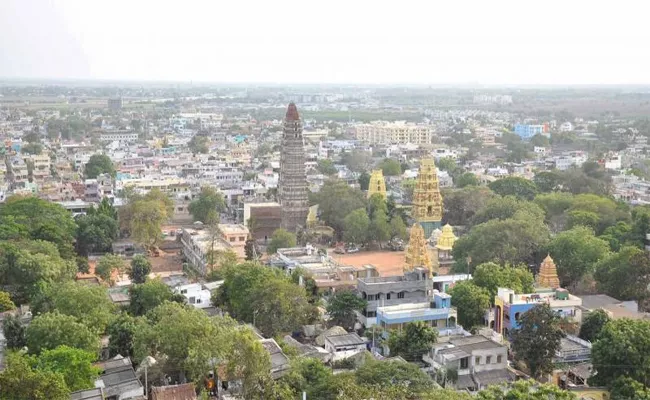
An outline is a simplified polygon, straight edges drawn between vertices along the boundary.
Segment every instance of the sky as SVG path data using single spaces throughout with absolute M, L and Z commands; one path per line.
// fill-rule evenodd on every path
M 556 84 L 650 84 L 650 31 L 647 27 L 650 2 L 639 0 L 598 1 L 566 0 L 373 0 L 301 0 L 0 0 L 0 78 L 26 78 L 239 83 L 460 84 Z

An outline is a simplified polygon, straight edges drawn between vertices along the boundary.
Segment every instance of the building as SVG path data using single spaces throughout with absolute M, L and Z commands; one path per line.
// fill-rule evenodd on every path
M 335 361 L 347 358 L 366 351 L 367 349 L 367 341 L 355 333 L 345 333 L 347 334 L 325 336 L 325 348 L 332 356 L 331 360 Z
M 382 306 L 377 308 L 377 315 L 376 320 L 386 336 L 393 330 L 400 332 L 406 324 L 418 321 L 422 322 L 441 331 L 456 330 L 457 312 L 455 308 L 451 306 L 451 295 L 434 290 L 433 293 L 433 302 L 406 303 L 392 306 Z
M 180 239 L 182 246 L 182 254 L 185 260 L 201 275 L 206 275 L 209 271 L 209 264 L 212 262 L 218 262 L 218 256 L 213 261 L 209 255 L 221 252 L 232 251 L 240 259 L 244 258 L 244 248 L 248 230 L 242 225 L 219 224 L 219 231 L 212 231 L 209 229 L 201 229 L 183 228 L 181 232 Z
M 249 231 L 247 227 L 241 224 L 219 224 L 218 226 L 222 236 L 223 240 L 227 242 L 231 248 L 235 253 L 239 259 L 245 259 L 245 244 L 247 239 L 249 235 Z
M 144 388 L 137 377 L 133 368 L 131 360 L 128 358 L 117 358 L 95 364 L 98 368 L 102 371 L 95 383 L 95 388 L 101 388 L 106 399 L 109 400 L 116 400 L 136 398 L 140 398 L 144 396 Z
M 413 193 L 413 197 L 412 218 L 416 220 L 421 225 L 424 230 L 424 235 L 427 239 L 435 228 L 440 228 L 441 224 L 443 209 L 436 168 L 433 159 L 425 159 L 421 160 L 417 179 Z
M 283 128 L 278 195 L 281 207 L 281 227 L 291 232 L 297 232 L 300 228 L 305 227 L 308 213 L 308 186 L 306 178 L 304 145 L 302 135 L 302 124 L 295 104 L 291 103 L 288 107 Z
M 244 225 L 249 226 L 249 220 L 252 218 L 254 222 L 254 230 L 251 232 L 255 240 L 262 240 L 265 242 L 270 239 L 274 231 L 281 227 L 281 208 L 280 204 L 275 202 L 251 203 L 244 203 Z
M 537 305 L 542 304 L 546 304 L 560 316 L 574 322 L 580 323 L 582 319 L 582 301 L 579 297 L 569 294 L 567 290 L 559 288 L 555 289 L 540 289 L 537 292 L 528 294 L 515 294 L 513 289 L 499 288 L 497 296 L 495 296 L 495 304 L 494 321 L 489 321 L 495 331 L 508 337 L 512 331 L 520 327 L 520 319 L 523 314 Z
M 520 124 L 516 124 L 514 130 L 515 134 L 519 135 L 523 139 L 528 139 L 538 134 L 544 134 L 548 132 L 548 126 L 539 124 L 540 125 Z
M 574 127 L 572 123 L 567 121 L 567 122 L 562 123 L 559 128 L 560 132 L 569 132 L 574 130 Z
M 405 258 L 404 273 L 413 271 L 417 268 L 423 268 L 428 271 L 428 277 L 432 277 L 434 272 L 433 265 L 429 251 L 428 245 L 424 235 L 424 231 L 421 225 L 417 222 L 411 227 L 409 243 L 405 253 Z
M 434 263 L 438 269 L 441 267 L 449 267 L 453 262 L 452 250 L 457 238 L 453 232 L 453 228 L 447 223 L 442 229 L 435 229 L 432 233 L 429 241 L 434 247 Z
M 107 101 L 107 105 L 110 110 L 121 110 L 123 106 L 123 101 L 122 97 L 116 97 L 114 98 L 109 98 Z
M 507 346 L 480 335 L 457 338 L 453 338 L 448 341 L 435 344 L 429 352 L 423 356 L 423 360 L 435 371 L 444 370 L 442 371 L 453 370 L 457 371 L 458 377 L 456 381 L 451 383 L 457 390 L 466 390 L 475 391 L 484 389 L 488 386 L 514 382 L 516 376 L 508 367 L 508 350 Z
M 206 289 L 202 284 L 198 283 L 191 283 L 193 284 L 180 285 L 176 286 L 173 290 L 175 293 L 183 295 L 187 299 L 188 304 L 192 305 L 197 308 L 206 308 L 211 307 L 211 294 L 210 290 Z
M 553 260 L 548 254 L 541 264 L 539 272 L 536 278 L 536 284 L 540 287 L 556 289 L 560 287 L 559 278 L 557 274 L 557 270 Z
M 385 199 L 387 198 L 385 181 L 382 169 L 373 170 L 370 178 L 367 195 L 368 198 L 375 194 L 379 194 Z
M 128 130 L 117 130 L 113 131 L 108 131 L 101 133 L 100 138 L 101 142 L 111 142 L 115 141 L 130 142 L 136 142 L 138 139 L 138 133 Z
M 419 145 L 432 144 L 433 134 L 431 127 L 424 125 L 417 125 L 400 121 L 398 122 L 378 122 L 357 125 L 353 128 L 356 139 L 372 144 L 414 144 Z

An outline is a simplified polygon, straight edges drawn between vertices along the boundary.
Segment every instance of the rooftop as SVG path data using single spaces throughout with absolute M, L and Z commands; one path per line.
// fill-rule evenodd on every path
M 354 333 L 349 333 L 345 334 L 328 336 L 324 339 L 329 342 L 334 346 L 338 347 L 339 346 L 348 346 L 361 345 L 366 343 L 366 340 L 362 339 L 358 334 Z

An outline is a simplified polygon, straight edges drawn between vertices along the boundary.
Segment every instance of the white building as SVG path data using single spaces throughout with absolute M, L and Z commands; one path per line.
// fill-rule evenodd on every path
M 572 123 L 567 121 L 567 122 L 562 123 L 559 128 L 560 131 L 563 132 L 569 132 L 574 130 L 574 127 Z
M 366 340 L 361 338 L 357 333 L 348 333 L 347 334 L 335 335 L 325 337 L 325 348 L 332 356 L 332 362 L 350 357 L 362 352 L 366 351 Z
M 124 130 L 124 131 L 110 131 L 105 132 L 100 135 L 100 140 L 103 142 L 112 142 L 116 141 L 127 142 L 136 142 L 138 139 L 138 133 L 133 132 Z
M 372 144 L 404 144 L 408 143 L 417 144 L 430 144 L 434 135 L 430 126 L 413 124 L 402 121 L 392 123 L 384 122 L 377 122 L 366 124 L 359 124 L 354 127 L 354 132 L 357 139 Z
M 183 285 L 178 286 L 173 289 L 175 293 L 183 295 L 187 300 L 188 304 L 190 304 L 197 308 L 207 308 L 211 306 L 211 292 L 200 283 L 195 283 L 191 284 Z

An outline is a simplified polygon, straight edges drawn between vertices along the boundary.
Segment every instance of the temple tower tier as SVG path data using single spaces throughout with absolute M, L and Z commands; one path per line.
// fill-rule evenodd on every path
M 440 192 L 436 166 L 433 159 L 421 159 L 418 175 L 413 194 L 412 218 L 418 222 L 424 230 L 425 237 L 429 237 L 435 229 L 440 228 L 443 211 L 442 197 Z
M 553 259 L 548 254 L 541 264 L 539 272 L 536 278 L 536 282 L 537 286 L 547 288 L 560 288 L 560 283 L 559 278 L 557 273 L 557 269 Z
M 370 177 L 367 195 L 368 199 L 373 195 L 379 193 L 385 200 L 387 197 L 385 181 L 383 174 L 383 172 L 380 168 L 379 170 L 373 170 Z
M 412 227 L 410 233 L 410 237 L 408 246 L 406 250 L 404 272 L 410 272 L 419 267 L 426 268 L 429 272 L 429 276 L 433 276 L 433 267 L 429 250 L 422 226 L 418 223 L 415 223 Z

